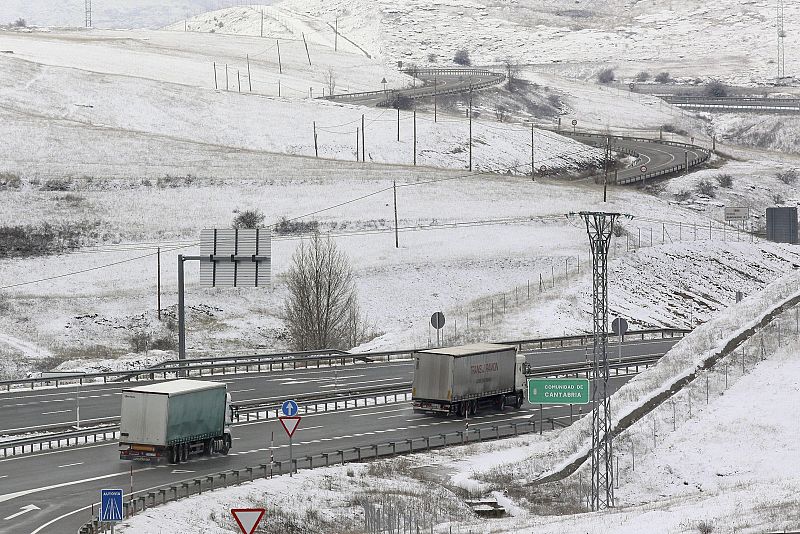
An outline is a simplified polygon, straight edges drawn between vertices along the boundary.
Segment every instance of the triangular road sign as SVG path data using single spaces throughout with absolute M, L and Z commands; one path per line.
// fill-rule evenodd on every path
M 263 517 L 265 513 L 265 509 L 261 508 L 262 509 L 231 509 L 231 512 L 236 522 L 240 528 L 243 534 L 253 534 L 253 533 Z
M 301 418 L 300 416 L 296 416 L 290 417 L 282 416 L 284 417 L 278 417 L 287 434 L 291 438 L 299 425 Z

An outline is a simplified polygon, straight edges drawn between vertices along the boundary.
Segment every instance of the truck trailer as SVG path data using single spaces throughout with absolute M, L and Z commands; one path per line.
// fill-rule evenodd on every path
M 122 394 L 119 450 L 121 459 L 158 461 L 162 457 L 174 464 L 184 462 L 193 454 L 211 455 L 216 452 L 227 454 L 232 446 L 230 396 L 225 383 L 182 379 L 125 389 Z
M 502 411 L 506 406 L 521 407 L 524 399 L 525 379 L 524 370 L 525 356 L 517 354 L 516 347 L 498 344 L 479 343 L 470 345 L 414 351 L 414 375 L 412 389 L 412 404 L 415 412 L 433 412 L 447 415 L 456 414 L 462 416 L 475 414 L 479 406 L 490 405 Z

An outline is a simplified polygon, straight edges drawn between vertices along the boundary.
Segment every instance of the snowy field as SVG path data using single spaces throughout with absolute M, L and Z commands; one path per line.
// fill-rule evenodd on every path
M 603 67 L 615 67 L 621 76 L 632 77 L 641 70 L 668 71 L 673 75 L 695 78 L 720 77 L 731 83 L 747 84 L 772 80 L 776 75 L 774 42 L 764 36 L 775 34 L 775 6 L 769 3 L 726 0 L 709 7 L 698 0 L 679 2 L 632 2 L 625 0 L 605 0 L 584 5 L 560 1 L 524 2 L 453 0 L 430 2 L 426 0 L 342 0 L 335 2 L 316 0 L 290 0 L 264 7 L 265 16 L 291 31 L 287 20 L 302 21 L 302 28 L 314 25 L 326 34 L 338 15 L 339 32 L 375 56 L 390 62 L 398 60 L 420 64 L 432 63 L 450 65 L 456 50 L 467 50 L 475 64 L 497 64 L 508 56 L 521 63 L 577 77 L 590 77 Z M 188 23 L 198 31 L 223 31 L 253 35 L 260 30 L 261 6 L 248 11 L 238 8 L 194 16 Z M 798 19 L 798 7 L 790 4 L 786 6 L 787 34 L 791 35 Z M 787 54 L 786 73 L 795 73 L 800 64 Z M 177 23 L 172 29 L 183 29 L 183 23 Z
M 615 509 L 602 512 L 553 515 L 546 503 L 534 501 L 547 495 L 530 489 L 520 491 L 519 485 L 562 461 L 565 443 L 574 442 L 576 431 L 583 433 L 589 423 L 584 419 L 566 430 L 412 456 L 404 458 L 301 472 L 296 478 L 281 477 L 252 483 L 152 509 L 122 524 L 122 532 L 152 533 L 179 527 L 188 532 L 235 532 L 227 510 L 232 507 L 264 507 L 268 510 L 263 532 L 278 532 L 292 524 L 306 524 L 327 532 L 357 532 L 363 524 L 364 504 L 400 501 L 419 518 L 431 513 L 418 501 L 429 501 L 438 512 L 434 532 L 517 532 L 660 533 L 697 532 L 704 524 L 716 532 L 766 532 L 800 527 L 797 492 L 800 465 L 796 461 L 800 436 L 790 415 L 800 399 L 800 362 L 796 356 L 799 347 L 796 307 L 785 312 L 775 323 L 746 342 L 744 366 L 737 368 L 741 350 L 722 360 L 673 398 L 676 410 L 667 402 L 633 426 L 616 442 L 617 460 L 622 464 Z M 720 315 L 678 344 L 657 366 L 641 374 L 620 390 L 624 400 L 616 400 L 615 420 L 694 369 L 705 356 L 716 351 L 782 301 L 797 297 L 797 273 L 786 277 Z M 466 509 L 461 497 L 465 488 L 471 497 L 492 496 L 508 509 L 512 518 L 479 522 Z M 559 485 L 559 505 L 581 494 L 577 479 Z M 523 478 L 521 482 L 502 474 L 504 466 Z M 706 375 L 711 379 L 707 403 L 703 383 Z M 688 403 L 688 394 L 694 395 L 694 410 Z M 631 466 L 631 454 L 636 454 L 636 469 Z

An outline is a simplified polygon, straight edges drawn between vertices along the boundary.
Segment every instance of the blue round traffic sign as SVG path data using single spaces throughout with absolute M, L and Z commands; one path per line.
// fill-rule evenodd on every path
M 293 400 L 287 400 L 282 404 L 281 409 L 282 412 L 285 416 L 290 417 L 296 416 L 298 412 L 298 407 L 297 403 Z

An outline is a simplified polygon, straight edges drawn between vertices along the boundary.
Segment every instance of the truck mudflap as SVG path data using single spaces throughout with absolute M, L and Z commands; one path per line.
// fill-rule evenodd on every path
M 414 411 L 434 412 L 448 414 L 451 412 L 451 404 L 446 402 L 425 401 L 419 400 L 412 400 L 412 406 Z
M 159 450 L 148 451 L 144 450 L 135 450 L 130 448 L 128 449 L 120 449 L 120 459 L 125 460 L 148 460 L 162 458 L 166 456 Z

